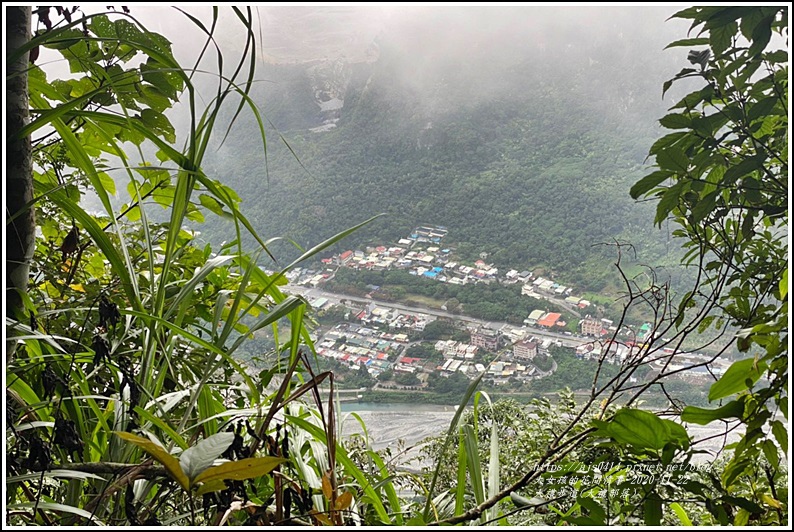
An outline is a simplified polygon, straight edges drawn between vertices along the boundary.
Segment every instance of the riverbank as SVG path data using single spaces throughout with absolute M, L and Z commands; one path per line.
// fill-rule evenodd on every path
M 379 403 L 383 404 L 394 403 L 404 404 L 409 403 L 419 403 L 452 406 L 458 406 L 464 397 L 462 393 L 439 393 L 430 391 L 408 390 L 367 390 L 360 392 L 359 403 Z M 537 397 L 537 394 L 494 390 L 481 390 L 487 393 L 494 400 L 511 398 L 523 403 Z M 355 404 L 357 401 L 346 401 L 345 404 Z

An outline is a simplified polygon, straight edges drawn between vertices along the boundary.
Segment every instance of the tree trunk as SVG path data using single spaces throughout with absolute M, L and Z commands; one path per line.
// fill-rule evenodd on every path
M 29 54 L 25 53 L 18 60 L 7 63 L 6 117 L 6 235 L 6 317 L 25 318 L 21 295 L 28 289 L 29 269 L 35 246 L 35 227 L 34 209 L 28 206 L 33 196 L 31 145 L 30 138 L 16 139 L 17 133 L 28 123 L 29 115 L 28 82 Z M 6 52 L 9 56 L 29 41 L 31 32 L 31 6 L 26 6 L 5 6 L 7 38 Z

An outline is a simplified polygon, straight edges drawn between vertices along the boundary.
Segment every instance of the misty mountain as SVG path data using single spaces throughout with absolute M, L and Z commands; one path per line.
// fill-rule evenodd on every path
M 388 214 L 349 238 L 345 246 L 393 242 L 422 222 L 448 227 L 448 240 L 471 258 L 484 251 L 500 264 L 521 269 L 541 266 L 580 286 L 601 287 L 614 252 L 596 243 L 622 239 L 637 245 L 643 263 L 662 263 L 668 250 L 665 236 L 652 227 L 652 209 L 629 199 L 628 187 L 642 175 L 648 148 L 661 132 L 657 122 L 670 104 L 661 101 L 661 84 L 679 69 L 683 53 L 661 51 L 681 29 L 663 21 L 671 12 L 658 8 L 427 8 L 418 14 L 394 13 L 373 32 L 338 31 L 326 20 L 304 7 L 305 22 L 314 32 L 305 49 L 276 33 L 256 76 L 261 79 L 252 95 L 268 121 L 267 166 L 254 119 L 240 116 L 225 143 L 213 153 L 206 169 L 240 192 L 245 213 L 264 237 L 284 236 L 303 246 L 310 246 L 375 214 Z M 212 239 L 232 238 L 232 227 L 212 220 L 201 230 Z M 296 253 L 293 247 L 277 248 L 281 257 Z

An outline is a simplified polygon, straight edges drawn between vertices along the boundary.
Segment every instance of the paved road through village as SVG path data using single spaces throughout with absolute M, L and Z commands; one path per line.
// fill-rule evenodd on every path
M 459 314 L 452 313 L 441 310 L 418 306 L 411 306 L 400 303 L 382 301 L 374 299 L 364 298 L 330 292 L 316 288 L 303 287 L 289 284 L 283 287 L 284 292 L 302 296 L 310 300 L 317 298 L 325 298 L 333 304 L 339 304 L 343 300 L 365 304 L 374 304 L 380 307 L 395 309 L 412 313 L 421 313 L 443 318 L 463 321 L 498 330 L 505 326 L 509 326 L 514 328 L 518 326 L 504 322 L 487 321 Z M 527 326 L 526 329 L 533 335 L 543 339 L 559 340 L 567 347 L 574 347 L 589 341 L 585 339 L 552 332 L 542 329 Z

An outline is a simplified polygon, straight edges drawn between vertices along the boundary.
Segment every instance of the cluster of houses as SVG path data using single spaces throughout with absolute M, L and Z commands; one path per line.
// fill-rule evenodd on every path
M 690 383 L 700 385 L 713 381 L 714 376 L 719 377 L 730 367 L 730 361 L 720 358 L 712 360 L 713 357 L 698 353 L 679 353 L 674 355 L 674 349 L 665 347 L 648 355 L 645 363 L 654 371 L 667 373 L 676 372 L 676 377 Z M 623 342 L 615 341 L 595 341 L 582 344 L 575 349 L 576 356 L 581 359 L 602 361 L 612 364 L 620 364 L 636 362 L 644 357 L 647 345 L 643 343 L 630 341 Z
M 370 374 L 375 376 L 394 367 L 395 363 L 400 364 L 405 357 L 398 357 L 408 342 L 408 336 L 402 333 L 394 334 L 368 327 L 345 323 L 338 325 L 326 333 L 316 345 L 318 355 L 335 359 L 357 370 L 365 367 Z
M 523 281 L 522 294 L 540 299 L 544 296 L 561 299 L 570 305 L 583 309 L 590 307 L 591 301 L 571 295 L 573 288 L 562 285 L 551 280 L 539 277 L 533 279 L 531 273 L 526 280 L 520 276 L 528 272 L 522 272 L 517 279 Z
M 392 246 L 369 247 L 364 250 L 347 250 L 337 255 L 323 259 L 322 262 L 330 267 L 334 265 L 360 270 L 373 270 L 402 269 L 413 275 L 458 285 L 488 283 L 498 280 L 506 284 L 523 283 L 522 293 L 535 296 L 540 293 L 555 297 L 569 296 L 569 303 L 585 308 L 590 302 L 570 295 L 572 289 L 543 278 L 534 279 L 533 274 L 528 271 L 509 270 L 503 277 L 499 277 L 499 269 L 493 265 L 485 262 L 487 255 L 483 253 L 473 266 L 462 264 L 451 259 L 451 249 L 443 245 L 443 240 L 447 233 L 446 228 L 438 226 L 418 226 L 405 238 L 401 238 Z M 307 281 L 315 287 L 327 278 L 327 274 L 319 273 Z
M 391 315 L 394 311 L 369 305 L 368 309 L 356 315 L 361 324 L 343 323 L 329 330 L 316 344 L 318 355 L 335 359 L 357 370 L 364 368 L 375 377 L 386 371 L 416 373 L 425 382 L 429 373 L 438 372 L 443 376 L 449 376 L 459 371 L 471 379 L 486 370 L 486 376 L 496 384 L 502 384 L 513 378 L 524 381 L 543 376 L 531 362 L 539 352 L 546 352 L 553 342 L 549 340 L 541 341 L 534 337 L 519 335 L 511 350 L 503 354 L 499 362 L 493 362 L 487 367 L 475 356 L 483 351 L 494 352 L 511 343 L 503 332 L 480 327 L 471 328 L 470 343 L 452 340 L 439 340 L 433 345 L 444 357 L 443 363 L 438 364 L 427 359 L 405 356 L 404 353 L 409 343 L 408 335 L 401 332 L 386 332 L 373 326 L 372 318 L 360 318 L 362 314 L 385 317 L 379 310 Z M 403 313 L 389 316 L 391 320 L 419 319 Z
M 541 352 L 546 352 L 553 342 L 549 339 L 542 342 L 533 337 L 520 336 L 509 352 L 501 357 L 499 361 L 490 363 L 487 369 L 483 364 L 475 362 L 475 356 L 481 348 L 487 351 L 496 351 L 500 345 L 500 334 L 496 331 L 486 329 L 479 326 L 471 330 L 471 343 L 467 343 L 450 340 L 436 342 L 435 349 L 441 352 L 445 359 L 444 363 L 436 367 L 443 377 L 458 371 L 472 378 L 486 370 L 485 377 L 497 385 L 505 384 L 512 378 L 525 382 L 534 378 L 539 378 L 543 374 L 530 362 Z
M 450 260 L 451 249 L 442 247 L 440 243 L 442 236 L 421 237 L 422 231 L 432 231 L 428 228 L 418 228 L 407 238 L 398 240 L 396 245 L 389 247 L 383 246 L 369 247 L 364 250 L 348 250 L 329 258 L 322 259 L 323 264 L 334 265 L 360 270 L 375 270 L 402 269 L 410 274 L 452 284 L 464 285 L 482 282 L 489 283 L 496 280 L 499 270 L 492 265 L 480 260 L 476 261 L 473 267 Z M 309 282 L 323 283 L 322 273 L 313 278 Z M 431 245 L 417 244 L 426 240 L 432 239 Z M 442 234 L 431 232 L 431 235 Z
M 410 330 L 423 331 L 426 325 L 436 319 L 435 316 L 419 313 L 410 313 L 406 311 L 377 306 L 372 302 L 355 315 L 355 319 L 359 321 L 366 326 L 383 326 L 393 330 Z

